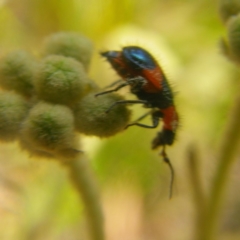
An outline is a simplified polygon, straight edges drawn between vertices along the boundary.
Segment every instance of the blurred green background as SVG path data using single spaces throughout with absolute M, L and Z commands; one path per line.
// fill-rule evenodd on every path
M 0 57 L 14 49 L 25 49 L 39 56 L 44 37 L 59 31 L 77 31 L 91 39 L 94 44 L 94 54 L 89 72 L 90 77 L 103 87 L 117 79 L 117 75 L 99 56 L 100 50 L 119 49 L 123 46 L 137 44 L 149 50 L 160 62 L 176 94 L 176 103 L 181 119 L 181 124 L 175 145 L 167 150 L 176 171 L 176 180 L 174 188 L 173 199 L 169 201 L 168 196 L 170 176 L 169 170 L 159 156 L 157 151 L 151 151 L 151 141 L 158 130 L 151 130 L 133 127 L 109 139 L 99 139 L 92 137 L 82 137 L 82 148 L 91 161 L 101 190 L 105 219 L 107 240 L 182 240 L 193 239 L 195 213 L 190 184 L 187 154 L 190 145 L 196 144 L 201 160 L 201 175 L 205 188 L 207 188 L 216 164 L 213 157 L 228 117 L 228 113 L 238 89 L 239 72 L 236 67 L 222 56 L 219 46 L 219 39 L 225 35 L 225 29 L 218 15 L 218 0 L 123 0 L 119 1 L 109 0 L 0 0 Z M 84 228 L 83 207 L 68 179 L 68 175 L 58 163 L 45 161 L 36 161 L 20 150 L 16 144 L 2 144 L 0 146 L 0 239 L 9 240 L 23 239 L 66 240 L 84 239 Z M 227 201 L 222 219 L 219 239 L 240 239 L 240 194 L 234 190 L 239 179 L 238 172 L 240 166 L 236 164 L 228 191 Z M 144 113 L 144 108 L 132 106 L 132 119 Z M 120 92 L 128 98 L 132 98 L 127 88 Z

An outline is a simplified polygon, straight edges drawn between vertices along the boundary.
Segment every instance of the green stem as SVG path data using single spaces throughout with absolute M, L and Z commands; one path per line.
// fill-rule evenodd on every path
M 189 171 L 190 183 L 192 186 L 192 192 L 193 200 L 195 205 L 196 213 L 196 236 L 202 235 L 201 234 L 202 228 L 205 220 L 206 202 L 206 197 L 203 188 L 200 175 L 200 171 L 199 160 L 197 154 L 196 148 L 192 145 L 189 149 L 188 154 L 188 167 Z
M 77 159 L 75 159 L 66 163 L 70 173 L 70 177 L 75 187 L 79 193 L 84 204 L 87 219 L 89 230 L 90 240 L 104 240 L 103 220 L 103 216 L 101 207 L 99 194 L 97 190 L 96 183 L 88 162 L 80 153 Z
M 215 239 L 216 232 L 218 221 L 220 215 L 222 203 L 224 199 L 224 195 L 226 188 L 227 182 L 229 179 L 230 171 L 235 159 L 234 157 L 239 144 L 240 134 L 240 121 L 239 123 L 240 115 L 240 97 L 239 95 L 235 102 L 235 105 L 230 116 L 229 122 L 225 133 L 223 137 L 223 141 L 218 153 L 216 164 L 217 162 L 218 164 L 216 172 L 210 192 L 209 202 L 206 213 L 205 217 L 205 221 L 201 231 L 201 235 L 199 236 L 199 240 L 211 240 Z

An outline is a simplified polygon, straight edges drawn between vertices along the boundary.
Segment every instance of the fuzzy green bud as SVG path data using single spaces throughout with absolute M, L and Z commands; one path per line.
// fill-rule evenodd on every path
M 227 38 L 229 51 L 230 59 L 232 59 L 238 63 L 240 63 L 240 15 L 235 16 L 237 17 L 232 17 L 228 23 L 227 28 Z
M 64 104 L 71 105 L 78 101 L 86 94 L 91 90 L 92 86 L 91 82 L 88 78 L 82 66 L 82 64 L 71 58 L 60 56 L 53 55 L 45 58 L 40 64 L 36 78 L 35 85 L 36 91 L 39 98 L 46 101 L 58 104 Z
M 24 98 L 19 95 L 9 92 L 1 92 L 0 95 L 0 140 L 6 141 L 10 141 L 15 140 L 19 133 L 20 128 L 22 122 L 27 115 L 30 107 L 28 103 Z
M 74 132 L 74 120 L 72 111 L 67 107 L 60 105 L 54 105 L 43 102 L 40 102 L 32 108 L 28 116 L 24 122 L 22 127 L 21 134 L 22 141 L 25 145 L 29 144 L 30 148 L 34 150 L 35 153 L 42 153 L 51 156 L 51 155 L 56 156 L 66 157 L 70 155 L 78 154 L 77 147 L 76 135 Z
M 35 69 L 36 65 L 35 60 L 32 55 L 31 55 L 27 52 L 20 50 L 19 51 L 15 51 L 7 55 L 0 60 L 0 84 L 2 88 L 9 90 L 13 90 L 20 94 L 28 97 L 32 95 L 33 90 L 33 86 Z
M 240 1 L 238 0 L 219 0 L 219 13 L 222 20 L 222 21 L 226 23 L 232 16 L 237 15 L 240 11 Z
M 94 93 L 90 93 L 81 100 L 76 106 L 74 110 L 76 127 L 79 132 L 88 135 L 94 135 L 100 137 L 109 137 L 114 135 L 120 131 L 124 129 L 128 122 L 130 117 L 130 112 L 125 105 L 121 105 L 115 106 L 112 110 L 107 113 L 106 112 L 111 105 L 115 102 L 123 99 L 119 95 L 115 94 L 108 94 L 96 97 L 95 98 Z
M 219 45 L 221 52 L 223 55 L 231 60 L 233 60 L 231 56 L 230 50 L 227 42 L 225 39 L 221 38 L 219 42 Z
M 54 54 L 55 55 L 60 55 L 68 57 L 71 57 L 82 63 L 86 71 L 89 67 L 90 62 L 93 48 L 92 44 L 90 40 L 84 36 L 78 33 L 70 32 L 59 32 L 48 37 L 45 41 L 43 53 L 45 56 Z

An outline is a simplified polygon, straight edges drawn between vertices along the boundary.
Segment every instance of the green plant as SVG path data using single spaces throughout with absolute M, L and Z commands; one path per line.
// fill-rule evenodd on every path
M 107 95 L 97 100 L 94 96 L 99 87 L 89 78 L 86 71 L 89 67 L 92 51 L 92 43 L 85 37 L 76 33 L 61 32 L 48 37 L 44 44 L 41 59 L 36 59 L 29 53 L 22 51 L 11 52 L 1 59 L 0 66 L 0 85 L 3 89 L 0 94 L 0 140 L 5 141 L 18 141 L 23 150 L 27 151 L 31 156 L 35 156 L 39 159 L 49 159 L 58 161 L 69 171 L 70 177 L 85 205 L 85 210 L 89 225 L 89 233 L 92 240 L 104 240 L 103 219 L 99 195 L 93 175 L 84 153 L 80 150 L 79 133 L 101 137 L 109 137 L 124 129 L 129 119 L 129 111 L 123 106 L 118 106 L 108 115 L 104 113 L 111 102 L 122 97 L 115 94 Z
M 229 116 L 229 120 L 226 125 L 226 127 L 220 142 L 219 148 L 217 150 L 216 159 L 217 167 L 211 183 L 209 194 L 204 193 L 199 173 L 199 168 L 198 166 L 199 160 L 197 156 L 195 147 L 191 147 L 189 151 L 189 166 L 193 188 L 194 189 L 193 193 L 197 211 L 197 218 L 196 239 L 203 240 L 212 240 L 217 239 L 217 228 L 222 205 L 225 198 L 226 189 L 233 164 L 236 159 L 236 153 L 239 146 L 240 132 L 239 122 L 240 116 L 240 94 L 235 99 L 233 108 L 230 111 Z M 221 49 L 223 54 L 231 61 L 239 66 L 240 58 L 240 0 L 219 0 L 219 9 L 220 15 L 227 28 L 227 38 L 221 40 Z

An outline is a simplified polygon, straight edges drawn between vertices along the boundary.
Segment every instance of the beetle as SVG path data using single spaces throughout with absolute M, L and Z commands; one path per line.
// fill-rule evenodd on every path
M 167 145 L 172 145 L 175 139 L 176 132 L 179 125 L 179 118 L 174 102 L 174 95 L 165 75 L 162 69 L 154 57 L 146 50 L 138 46 L 126 46 L 120 51 L 107 51 L 100 53 L 106 59 L 122 79 L 110 85 L 112 87 L 117 85 L 115 88 L 98 93 L 94 96 L 99 96 L 105 94 L 118 91 L 120 89 L 126 86 L 130 86 L 130 92 L 137 96 L 137 100 L 120 100 L 112 104 L 106 112 L 108 112 L 114 107 L 119 104 L 143 104 L 143 106 L 151 109 L 149 111 L 134 122 L 127 125 L 126 128 L 134 125 L 146 128 L 156 128 L 159 124 L 160 120 L 162 120 L 163 124 L 161 131 L 157 133 L 156 137 L 152 140 L 152 150 L 162 146 L 160 154 L 168 165 L 171 171 L 170 194 L 171 199 L 174 179 L 174 170 L 165 150 Z M 152 125 L 146 125 L 138 122 L 150 114 L 152 118 Z

